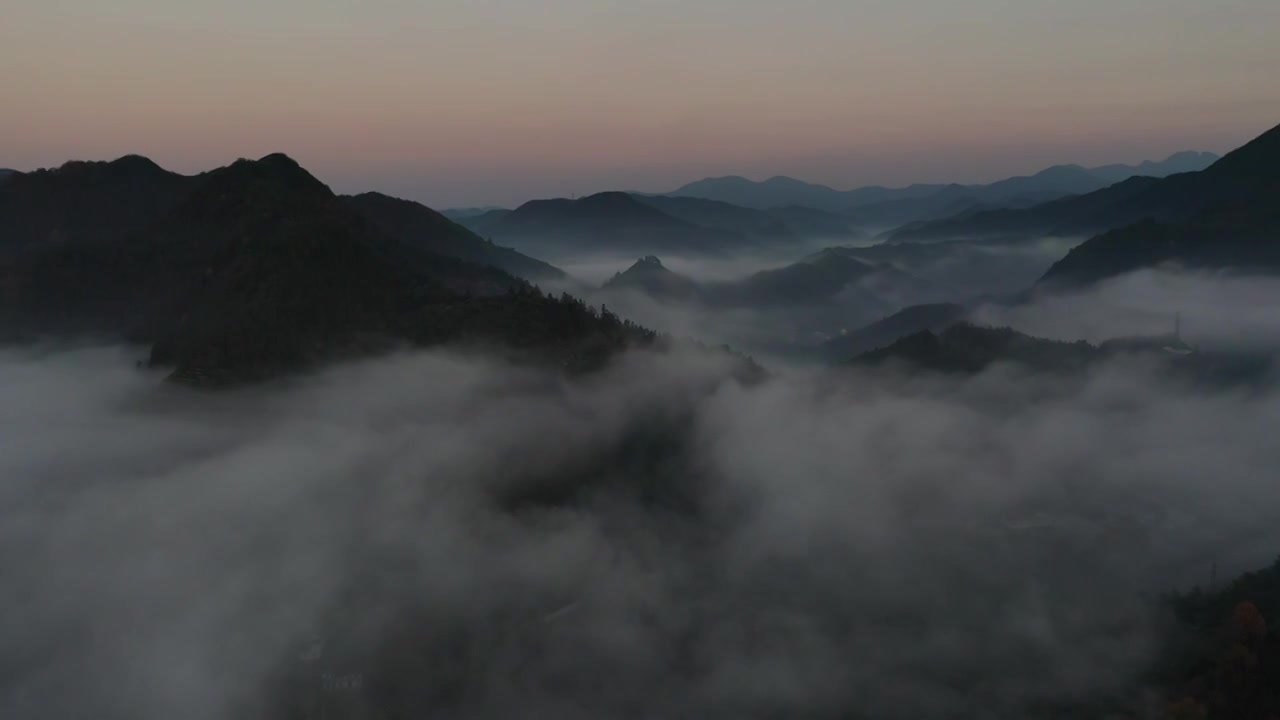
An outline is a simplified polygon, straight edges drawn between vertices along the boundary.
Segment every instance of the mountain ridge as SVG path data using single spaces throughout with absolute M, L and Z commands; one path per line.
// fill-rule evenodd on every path
M 437 253 L 479 264 L 492 265 L 516 276 L 535 281 L 563 279 L 564 272 L 550 264 L 523 254 L 513 249 L 496 245 L 479 237 L 469 230 L 430 208 L 417 202 L 396 198 L 375 192 L 367 192 L 356 195 L 343 196 L 343 200 L 389 235 L 411 245 L 428 239 L 428 249 Z
M 401 345 L 425 346 L 459 342 L 493 344 L 525 358 L 569 368 L 592 367 L 628 344 L 652 342 L 654 334 L 604 312 L 596 312 L 567 295 L 554 299 L 503 271 L 431 252 L 423 243 L 411 244 L 387 235 L 289 157 L 279 154 L 243 161 L 199 175 L 199 184 L 158 221 L 105 243 L 91 237 L 31 245 L 0 265 L 0 327 L 9 338 L 30 334 L 105 333 L 148 345 L 150 365 L 172 369 L 176 377 L 194 382 L 235 383 L 259 381 L 344 358 L 383 352 Z
M 1205 171 L 1170 177 L 1176 184 L 1156 185 L 1142 191 L 1164 205 L 1180 204 L 1182 210 L 1151 215 L 1096 235 L 1073 249 L 1046 272 L 1036 287 L 1050 290 L 1084 285 L 1135 270 L 1171 263 L 1191 268 L 1253 272 L 1274 272 L 1280 269 L 1280 125 L 1231 153 Z
M 1052 191 L 1060 196 L 1094 190 L 1128 177 L 1143 175 L 1165 175 L 1192 169 L 1202 169 L 1217 158 L 1215 154 L 1196 151 L 1179 151 L 1160 161 L 1145 160 L 1136 165 L 1113 164 L 1091 168 L 1070 164 L 1054 165 L 1031 174 L 1011 177 L 989 183 L 968 184 L 952 183 L 920 183 L 894 188 L 875 185 L 842 190 L 785 176 L 774 176 L 763 181 L 756 181 L 737 175 L 710 177 L 688 183 L 663 195 L 697 197 L 763 209 L 792 204 L 840 212 L 855 212 L 858 208 L 896 201 L 919 201 L 942 192 L 965 192 L 981 202 L 1000 202 L 1026 193 Z
M 1060 199 L 1021 209 L 996 209 L 914 225 L 892 233 L 888 239 L 893 242 L 933 240 L 997 235 L 1040 234 L 1063 236 L 1093 234 L 1120 227 L 1148 218 L 1163 222 L 1183 220 L 1208 207 L 1227 200 L 1234 194 L 1252 193 L 1250 184 L 1273 173 L 1280 126 L 1276 126 L 1220 158 L 1207 168 L 1199 171 L 1178 173 L 1159 178 L 1133 177 L 1086 194 Z

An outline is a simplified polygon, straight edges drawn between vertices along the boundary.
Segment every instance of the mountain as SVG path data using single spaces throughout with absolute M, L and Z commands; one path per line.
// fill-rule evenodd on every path
M 1100 234 L 1076 247 L 1046 272 L 1039 285 L 1043 288 L 1078 286 L 1142 268 L 1171 263 L 1195 268 L 1228 269 L 1249 272 L 1280 272 L 1280 126 L 1224 157 L 1204 172 L 1175 176 L 1169 180 L 1183 179 L 1179 185 L 1160 189 L 1152 203 L 1181 201 L 1185 207 L 1181 211 L 1161 213 L 1161 219 L 1149 218 Z
M 1141 175 L 1160 177 L 1170 174 L 1204 169 L 1218 158 L 1211 153 L 1181 152 L 1159 162 L 1146 161 L 1136 166 L 1115 164 L 1096 168 L 1087 168 L 1077 165 L 1057 165 L 1028 176 L 1018 176 L 987 184 L 916 184 L 900 188 L 872 186 L 843 191 L 786 177 L 774 177 L 761 183 L 737 176 L 704 179 L 683 186 L 666 195 L 696 197 L 760 209 L 796 205 L 853 215 L 863 225 L 900 224 L 914 220 L 939 218 L 968 208 L 982 206 L 1023 206 L 1081 193 L 1091 192 L 1128 178 Z
M 644 256 L 625 271 L 617 273 L 603 285 L 603 290 L 635 290 L 655 298 L 683 301 L 696 300 L 703 292 L 696 282 L 691 279 L 667 269 L 656 256 Z
M 16 170 L 6 169 L 0 168 L 0 180 L 3 180 L 16 174 L 18 174 Z
M 1274 156 L 1279 128 L 1274 128 L 1253 141 L 1221 158 L 1204 170 L 1170 175 L 1163 178 L 1133 177 L 1097 191 L 1053 201 L 1028 208 L 988 210 L 906 227 L 889 235 L 892 242 L 919 241 L 988 236 L 1054 235 L 1059 236 L 1088 235 L 1120 227 L 1146 219 L 1167 222 L 1182 221 L 1218 204 L 1255 195 L 1259 180 L 1269 182 L 1278 170 Z
M 458 222 L 469 219 L 478 217 L 494 211 L 504 211 L 507 209 L 496 206 L 483 206 L 481 207 L 455 208 L 450 208 L 440 211 L 440 214 L 453 221 Z
M 109 242 L 154 222 L 184 199 L 199 180 L 167 171 L 145 158 L 131 154 L 110 162 L 69 162 L 56 169 L 11 174 L 0 187 L 0 256 L 34 245 L 48 242 L 93 240 Z
M 508 213 L 491 212 L 467 224 L 477 233 L 524 250 L 546 255 L 563 253 L 620 252 L 647 254 L 662 252 L 677 252 L 685 254 L 715 255 L 742 245 L 747 241 L 741 233 L 701 226 L 669 214 L 627 193 L 605 192 L 575 200 L 561 199 L 531 201 Z
M 888 346 L 904 337 L 924 331 L 938 331 L 963 319 L 968 311 L 964 306 L 952 303 L 932 303 L 912 306 L 850 332 L 839 335 L 824 344 L 824 354 L 835 360 L 846 360 L 871 351 Z
M 143 228 L 121 233 L 110 243 L 91 237 L 67 237 L 31 246 L 0 265 L 0 324 L 6 336 L 77 332 L 103 333 L 149 344 L 151 365 L 174 368 L 178 378 L 206 382 L 246 382 L 397 346 L 464 342 L 493 344 L 524 357 L 568 367 L 591 366 L 627 344 L 652 340 L 652 334 L 565 296 L 555 301 L 502 271 L 432 253 L 429 242 L 407 243 L 389 236 L 285 155 L 271 155 L 256 161 L 243 160 L 193 179 L 194 187 L 169 213 Z
M 768 212 L 724 202 L 691 197 L 667 196 L 649 196 L 631 195 L 638 201 L 671 216 L 702 227 L 738 234 L 748 238 L 777 242 L 797 239 L 795 235 L 785 222 Z
M 817 303 L 829 300 L 852 284 L 883 273 L 894 274 L 898 272 L 887 266 L 878 266 L 863 261 L 843 252 L 841 248 L 829 248 L 787 266 L 758 272 L 740 281 L 718 284 L 712 289 L 713 296 L 724 302 L 740 305 L 764 305 Z
M 836 240 L 851 240 L 863 238 L 865 234 L 855 227 L 855 220 L 848 215 L 797 205 L 788 205 L 769 209 L 765 211 L 771 216 L 781 221 L 795 235 L 807 238 L 821 237 Z
M 823 305 L 842 295 L 880 307 L 880 295 L 891 295 L 902 288 L 913 286 L 916 278 L 890 265 L 864 262 L 844 248 L 835 247 L 821 251 L 792 264 L 757 272 L 743 279 L 702 283 L 669 270 L 654 256 L 643 257 L 626 270 L 615 274 L 604 286 L 605 290 L 629 289 L 639 291 L 658 299 L 687 302 L 694 301 L 717 306 L 763 308 L 791 305 Z
M 1115 164 L 1091 168 L 1090 172 L 1112 183 L 1136 176 L 1162 177 L 1179 173 L 1200 171 L 1210 166 L 1220 158 L 1217 154 L 1207 152 L 1183 151 L 1174 154 L 1162 161 L 1144 161 L 1137 165 Z
M 482 236 L 486 235 L 486 229 L 495 224 L 512 212 L 512 210 L 501 208 L 494 208 L 475 215 L 460 215 L 450 218 L 455 222 Z
M 1146 220 L 1098 235 L 1076 247 L 1048 270 L 1039 283 L 1039 287 L 1049 289 L 1081 286 L 1139 269 L 1155 267 L 1166 263 L 1191 268 L 1234 270 L 1244 272 L 1280 272 L 1280 185 L 1273 185 L 1268 196 L 1225 203 L 1201 212 L 1186 221 L 1168 223 Z
M 1098 168 L 1087 168 L 1077 165 L 1053 166 L 1033 175 L 1015 177 L 982 186 L 951 186 L 935 195 L 911 201 L 900 201 L 883 205 L 858 208 L 854 212 L 861 218 L 881 223 L 913 220 L 921 224 L 908 226 L 900 233 L 890 235 L 895 241 L 929 239 L 926 235 L 912 233 L 929 221 L 945 219 L 964 221 L 981 211 L 991 212 L 1032 207 L 1066 197 L 1091 193 L 1133 177 L 1162 177 L 1179 172 L 1203 170 L 1219 158 L 1211 153 L 1183 152 L 1159 162 L 1147 161 L 1137 166 L 1111 165 Z
M 1173 334 L 1119 338 L 1096 345 L 1084 341 L 1066 342 L 1035 337 L 1007 328 L 984 327 L 960 321 L 939 332 L 924 331 L 904 337 L 886 347 L 857 356 L 850 364 L 857 366 L 891 366 L 906 370 L 964 374 L 978 373 L 997 364 L 1009 364 L 1028 372 L 1074 374 L 1099 362 L 1120 357 L 1139 358 L 1151 363 L 1150 369 L 1171 373 L 1182 380 L 1213 385 L 1250 385 L 1273 377 L 1271 357 L 1247 353 L 1219 352 L 1201 353 Z
M 1100 357 L 1101 350 L 1083 341 L 1071 343 L 1048 340 L 1027 335 L 1008 328 L 991 328 L 959 323 L 939 332 L 923 331 L 903 337 L 886 347 L 860 355 L 852 363 L 859 365 L 881 365 L 893 363 L 914 369 L 948 373 L 977 373 L 998 362 L 1013 363 L 1035 371 L 1070 371 L 1082 369 Z
M 421 204 L 372 192 L 342 198 L 348 205 L 388 235 L 408 245 L 419 245 L 431 252 L 477 264 L 497 267 L 513 275 L 534 281 L 564 278 L 564 272 L 549 264 L 522 254 L 512 249 L 498 246 L 482 239 L 469 230 Z
M 844 193 L 826 186 L 801 181 L 781 176 L 758 182 L 737 176 L 709 178 L 684 185 L 667 195 L 671 196 L 692 197 L 719 201 L 750 208 L 765 209 L 790 205 L 796 205 L 838 211 L 847 206 L 848 202 Z

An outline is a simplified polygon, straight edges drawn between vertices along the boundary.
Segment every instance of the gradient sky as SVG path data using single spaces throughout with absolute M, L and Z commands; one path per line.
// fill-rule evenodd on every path
M 1280 122 L 1280 0 L 401 0 L 0 0 L 0 166 L 27 169 L 140 152 L 175 170 L 191 172 L 277 151 L 286 151 L 339 191 L 378 189 L 439 206 L 497 203 L 610 189 L 666 190 L 706 175 L 790 175 L 842 187 L 927 181 L 987 181 L 1061 162 L 1133 162 L 1185 149 L 1225 151 Z

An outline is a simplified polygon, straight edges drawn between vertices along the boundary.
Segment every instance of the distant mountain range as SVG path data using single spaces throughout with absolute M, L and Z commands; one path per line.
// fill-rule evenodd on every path
M 434 253 L 478 264 L 496 267 L 519 277 L 535 281 L 563 279 L 564 273 L 556 267 L 513 250 L 480 240 L 475 234 L 431 209 L 418 203 L 371 192 L 343 198 L 352 208 L 375 224 L 380 230 L 410 246 L 419 245 Z
M 54 333 L 101 333 L 149 345 L 151 365 L 173 368 L 177 377 L 198 382 L 246 382 L 406 344 L 480 343 L 563 368 L 594 366 L 622 346 L 653 341 L 653 334 L 566 296 L 554 300 L 504 271 L 436 252 L 459 252 L 481 258 L 513 259 L 425 208 L 380 196 L 339 197 L 286 156 L 273 155 L 189 177 L 172 174 L 135 156 L 108 163 L 70 163 L 57 170 L 15 175 L 0 186 L 0 238 L 6 238 L 0 261 L 0 335 L 9 339 Z
M 605 192 L 574 200 L 566 199 L 535 200 L 510 211 L 494 211 L 463 221 L 470 229 L 485 237 L 543 256 L 574 255 L 580 256 L 604 252 L 646 254 L 675 252 L 685 254 L 710 255 L 722 254 L 742 245 L 746 240 L 740 233 L 699 225 L 664 212 L 624 192 Z
M 445 215 L 485 237 L 536 255 L 553 256 L 611 253 L 702 255 L 721 255 L 815 237 L 838 242 L 863 238 L 867 227 L 882 227 L 984 210 L 990 208 L 1029 207 L 1050 199 L 1093 191 L 1136 173 L 1159 175 L 1207 165 L 1217 158 L 1211 154 L 1186 152 L 1136 166 L 1112 165 L 1089 169 L 1072 165 L 1054 166 L 1031 176 L 1011 178 L 986 185 L 914 185 L 904 188 L 867 187 L 844 192 L 782 176 L 759 183 L 738 177 L 706 179 L 665 194 L 602 192 L 579 199 L 533 200 L 513 210 L 494 208 L 465 208 L 445 211 Z
M 1280 170 L 1274 157 L 1250 158 L 1259 154 L 1266 155 L 1273 131 L 1220 159 L 1202 171 L 1181 173 L 1164 177 L 1133 177 L 1102 189 L 1025 208 L 986 210 L 963 214 L 940 220 L 909 225 L 891 234 L 890 241 L 931 241 L 972 237 L 1048 235 L 1068 236 L 1093 234 L 1148 219 L 1164 222 L 1181 221 L 1209 208 L 1237 199 L 1249 198 L 1257 193 L 1259 180 L 1267 180 Z
M 760 271 L 739 280 L 700 283 L 666 268 L 656 256 L 642 258 L 604 284 L 603 290 L 628 290 L 642 292 L 657 299 L 682 302 L 695 301 L 713 305 L 749 307 L 805 306 L 825 303 L 842 294 L 860 296 L 869 301 L 879 292 L 913 285 L 917 279 L 887 263 L 871 263 L 860 259 L 844 248 L 835 247 L 824 250 L 782 267 Z
M 514 210 L 492 210 L 479 214 L 453 213 L 457 220 L 478 234 L 543 255 L 608 253 L 720 255 L 754 248 L 785 245 L 807 237 L 819 236 L 848 240 L 861 237 L 849 217 L 810 208 L 789 207 L 766 211 L 701 198 L 653 196 L 619 192 L 604 192 L 574 200 L 556 199 L 530 201 Z
M 1280 125 L 1224 157 L 1207 170 L 1174 176 L 1150 185 L 1136 195 L 1126 194 L 1102 214 L 1118 227 L 1080 244 L 1049 269 L 1039 285 L 1043 288 L 1073 287 L 1139 269 L 1170 263 L 1193 268 L 1230 269 L 1247 272 L 1274 272 L 1280 269 Z M 1097 198 L 1084 197 L 1079 200 L 1095 206 Z
M 1102 216 L 1118 222 L 1137 217 L 1141 219 L 1098 235 L 1075 247 L 1048 269 L 1031 293 L 1017 293 L 1022 300 L 1034 298 L 1036 293 L 1070 289 L 1135 270 L 1169 264 L 1193 268 L 1225 269 L 1248 273 L 1280 271 L 1280 127 L 1274 128 L 1224 157 L 1206 170 L 1159 179 L 1135 179 L 1080 197 L 1057 201 L 1026 211 L 1004 211 L 987 217 L 1053 219 L 1060 223 L 1080 223 L 1088 227 Z M 825 351 L 831 358 L 848 358 L 923 331 L 936 332 L 965 319 L 965 307 L 955 304 L 914 305 L 865 327 L 840 335 L 826 343 Z M 942 243 L 914 243 L 885 244 L 849 250 L 868 260 L 886 260 L 910 266 L 913 257 L 948 252 L 952 249 L 996 241 L 953 241 Z M 957 224 L 981 217 L 968 216 L 952 220 Z M 913 342 L 926 344 L 938 341 L 918 338 Z M 1017 246 L 1012 240 L 995 243 Z
M 1093 168 L 1070 165 L 1052 166 L 1033 175 L 1015 177 L 984 185 L 938 184 L 916 184 L 901 188 L 873 186 L 846 191 L 780 176 L 759 182 L 736 176 L 703 179 L 681 187 L 666 195 L 705 198 L 758 209 L 767 209 L 785 206 L 800 206 L 851 214 L 861 223 L 881 223 L 939 213 L 986 205 L 1026 204 L 1096 190 L 1127 178 L 1141 175 L 1158 177 L 1205 168 L 1218 158 L 1211 153 L 1179 152 L 1160 162 L 1147 161 L 1133 166 L 1116 164 Z

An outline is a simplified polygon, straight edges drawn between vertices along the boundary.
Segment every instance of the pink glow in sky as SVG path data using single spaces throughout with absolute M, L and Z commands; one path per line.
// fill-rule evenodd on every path
M 0 166 L 24 170 L 74 159 L 108 159 L 133 151 L 182 172 L 208 169 L 241 157 L 286 151 L 340 191 L 379 189 L 439 206 L 515 203 L 532 198 L 611 189 L 666 190 L 706 175 L 786 175 L 843 187 L 928 181 L 984 181 L 1064 162 L 1095 164 L 1158 159 L 1180 149 L 1226 151 L 1279 122 L 1280 3 L 1275 0 L 790 0 L 786 3 L 757 0 L 229 0 L 5 0 L 0 31 Z

